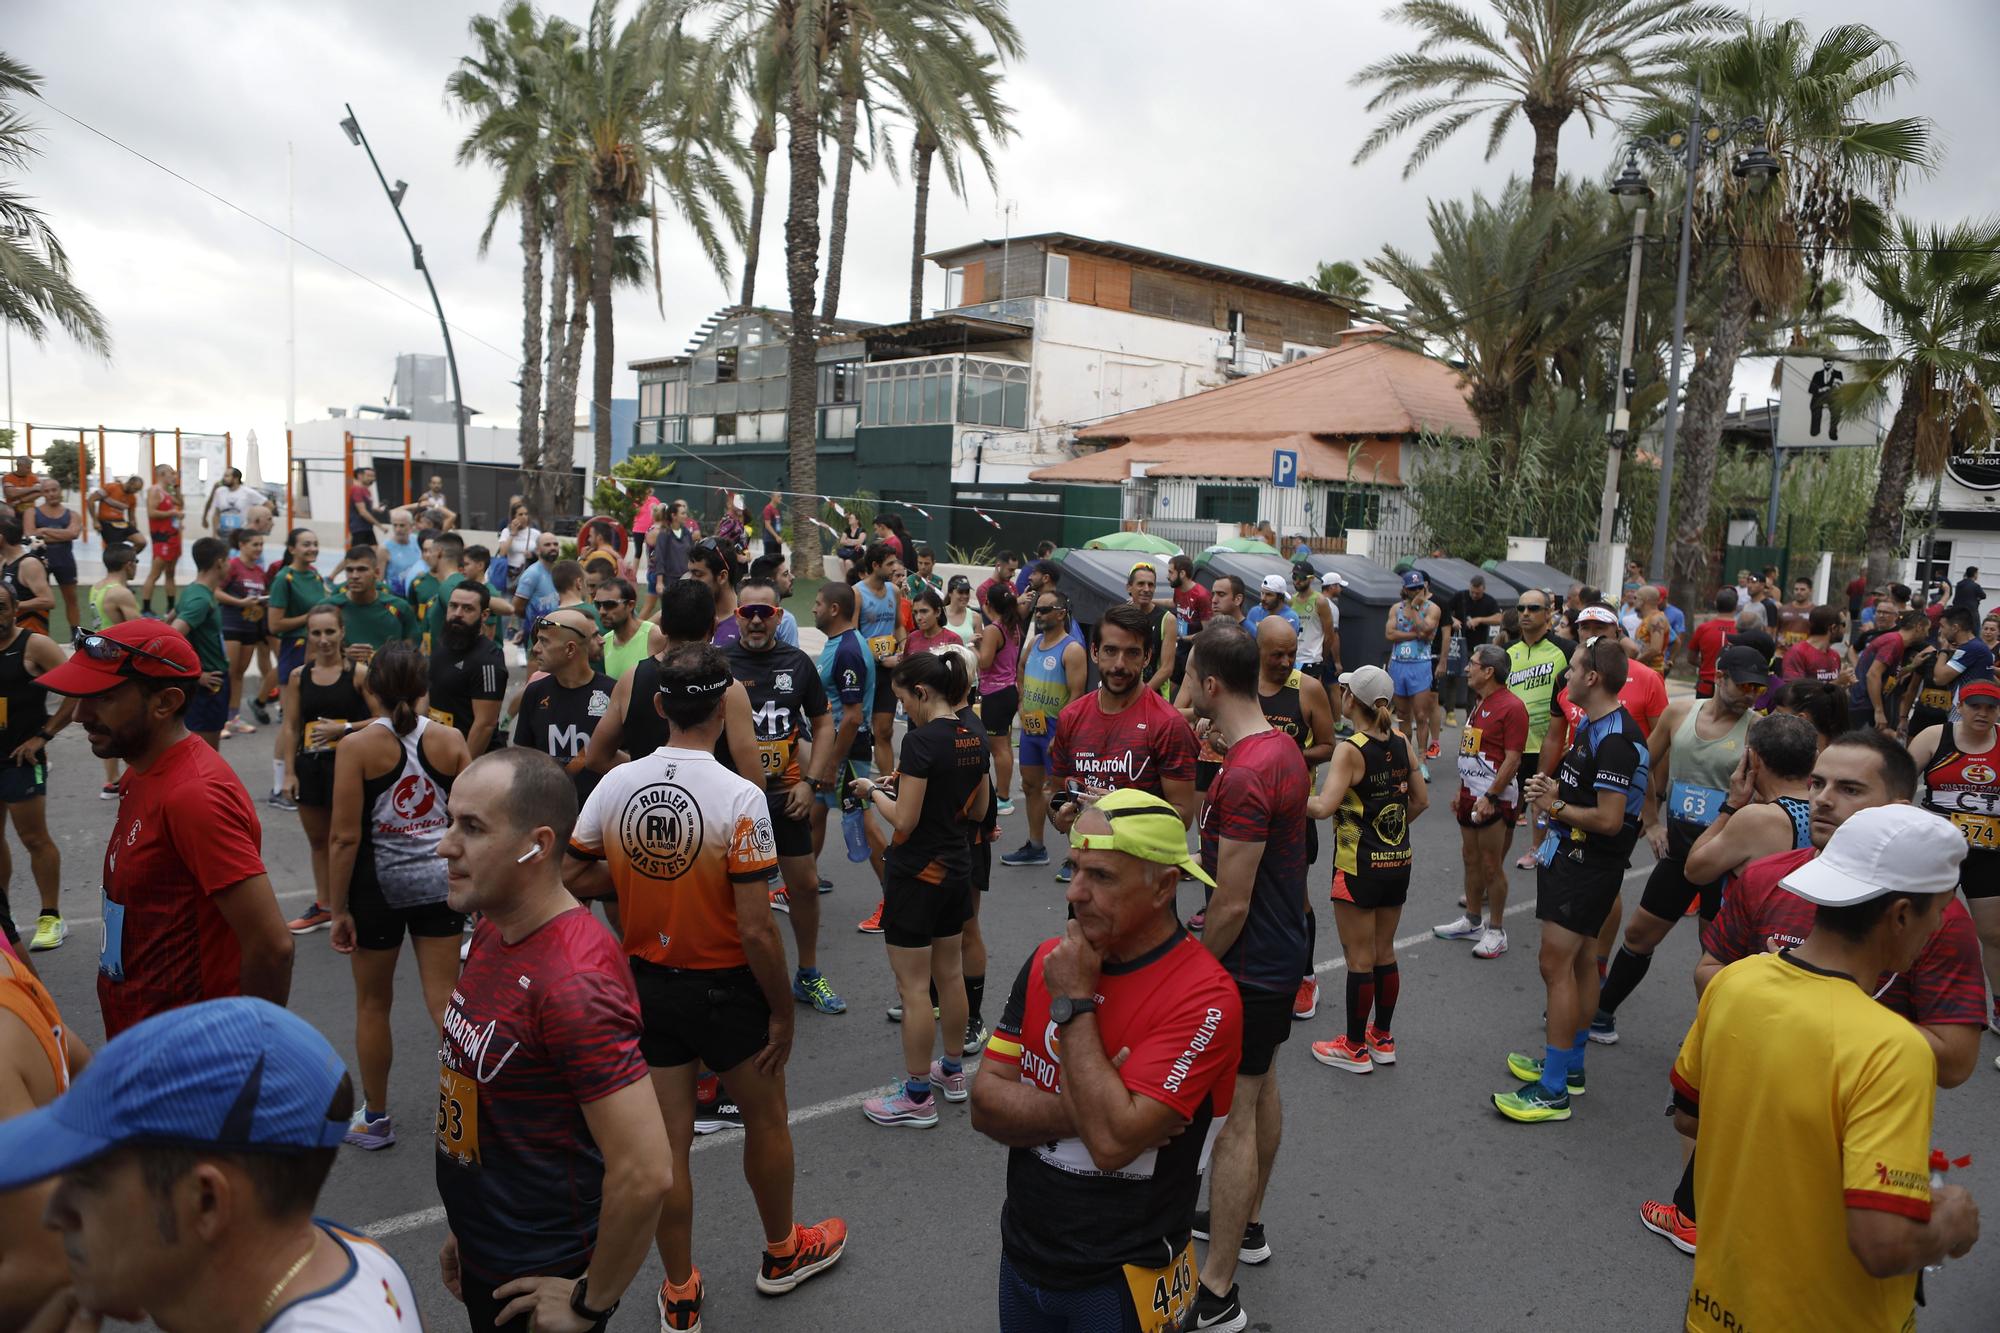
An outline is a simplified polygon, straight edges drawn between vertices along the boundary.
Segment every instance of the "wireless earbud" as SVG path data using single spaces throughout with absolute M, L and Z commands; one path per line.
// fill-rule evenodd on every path
M 537 856 L 542 850 L 538 843 L 530 846 L 521 856 L 517 858 L 517 864 L 525 864 Z

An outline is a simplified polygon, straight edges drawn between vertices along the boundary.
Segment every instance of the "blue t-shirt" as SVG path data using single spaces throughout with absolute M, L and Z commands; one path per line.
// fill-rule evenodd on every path
M 420 543 L 413 537 L 408 541 L 400 544 L 391 536 L 382 546 L 387 558 L 387 578 L 391 591 L 400 596 L 407 596 L 411 579 L 425 566 Z
M 525 633 L 531 637 L 537 621 L 558 606 L 558 597 L 547 564 L 537 559 L 524 569 L 514 588 L 514 595 L 526 600 Z
M 1274 613 L 1266 610 L 1260 602 L 1244 618 L 1244 628 L 1253 633 L 1261 621 L 1271 615 L 1276 614 L 1289 623 L 1295 631 L 1302 631 L 1302 625 L 1298 617 L 1287 604 Z
M 876 664 L 857 631 L 851 628 L 827 639 L 818 661 L 818 672 L 830 705 L 832 726 L 838 729 L 848 709 L 864 710 L 860 725 L 857 729 L 850 756 L 866 760 L 871 752 L 872 739 L 865 711 L 873 694 Z
M 784 610 L 781 614 L 776 635 L 778 641 L 792 647 L 799 647 L 797 620 L 789 610 Z
M 1976 637 L 1967 641 L 1952 652 L 1948 665 L 1956 669 L 1957 674 L 1952 683 L 1953 688 L 1970 681 L 1995 679 L 1995 660 L 1991 649 L 1980 639 Z

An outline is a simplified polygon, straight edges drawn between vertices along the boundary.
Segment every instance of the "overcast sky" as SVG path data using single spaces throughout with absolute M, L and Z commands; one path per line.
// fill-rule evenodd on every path
M 182 0 L 169 8 L 111 0 L 8 0 L 4 50 L 42 73 L 48 106 L 24 102 L 46 149 L 22 182 L 68 245 L 79 281 L 106 315 L 116 345 L 109 365 L 59 338 L 40 349 L 13 335 L 13 418 L 38 423 L 179 426 L 281 439 L 286 412 L 286 245 L 280 236 L 58 114 L 57 107 L 261 218 L 285 225 L 288 143 L 295 163 L 296 235 L 379 285 L 302 251 L 296 257 L 298 418 L 386 395 L 397 352 L 442 350 L 425 291 L 366 161 L 337 128 L 350 100 L 390 176 L 412 183 L 405 206 L 454 325 L 466 399 L 488 424 L 513 422 L 519 342 L 519 255 L 510 218 L 482 258 L 476 244 L 495 183 L 486 170 L 453 165 L 463 124 L 442 97 L 476 7 L 439 0 Z M 1484 131 L 1471 127 L 1406 182 L 1395 145 L 1358 168 L 1349 162 L 1370 121 L 1348 76 L 1363 64 L 1411 44 L 1371 0 L 1014 0 L 1027 55 L 1007 76 L 1021 134 L 999 158 L 999 190 L 976 180 L 966 201 L 933 191 L 931 249 L 1003 233 L 1002 201 L 1013 201 L 1013 233 L 1061 229 L 1294 279 L 1320 259 L 1366 259 L 1388 241 L 1425 254 L 1425 200 L 1494 188 L 1529 164 L 1528 132 L 1519 127 L 1493 162 L 1482 161 Z M 1817 29 L 1841 21 L 1874 21 L 1902 46 L 1920 81 L 1891 111 L 1935 117 L 1947 152 L 1943 171 L 1906 189 L 1902 205 L 1918 217 L 1948 219 L 2000 209 L 2000 159 L 1987 142 L 2000 118 L 2000 9 L 1988 0 L 1924 0 L 1901 8 L 1848 0 L 1796 0 L 1765 12 L 1803 17 Z M 672 219 L 663 226 L 664 317 L 647 291 L 617 298 L 617 395 L 636 393 L 629 359 L 680 352 L 696 325 L 735 296 Z M 841 314 L 888 321 L 906 315 L 910 188 L 880 172 L 857 180 Z M 758 289 L 761 303 L 783 305 L 781 144 Z M 1566 169 L 1601 172 L 1617 145 L 1572 121 L 1561 140 Z M 565 0 L 548 7 L 580 18 L 588 4 Z M 926 305 L 943 295 L 933 269 Z

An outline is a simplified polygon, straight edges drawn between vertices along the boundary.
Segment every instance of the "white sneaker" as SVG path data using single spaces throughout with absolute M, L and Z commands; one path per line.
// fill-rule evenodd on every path
M 1472 950 L 1473 956 L 1483 959 L 1491 959 L 1496 958 L 1507 951 L 1508 943 L 1506 932 L 1499 928 L 1487 926 L 1481 934 L 1478 942 Z
M 1435 937 L 1448 940 L 1472 939 L 1481 937 L 1484 927 L 1480 921 L 1467 915 L 1462 914 L 1451 921 L 1433 928 L 1432 932 Z

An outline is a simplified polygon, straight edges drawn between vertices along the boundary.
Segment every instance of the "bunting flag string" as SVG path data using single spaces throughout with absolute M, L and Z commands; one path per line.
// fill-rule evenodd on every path
M 931 514 L 921 506 L 911 502 L 905 501 L 895 501 L 903 506 L 912 510 L 927 520 L 932 518 Z
M 996 529 L 1000 529 L 1002 524 L 984 511 L 974 506 L 972 511 L 979 517 Z
M 820 496 L 822 502 L 831 506 L 834 511 L 844 519 L 848 517 L 848 511 L 830 496 Z

